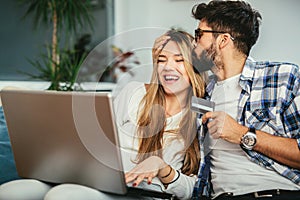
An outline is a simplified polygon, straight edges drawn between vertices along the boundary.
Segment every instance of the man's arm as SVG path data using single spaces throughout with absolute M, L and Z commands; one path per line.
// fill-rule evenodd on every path
M 269 157 L 278 162 L 296 169 L 300 169 L 300 150 L 296 139 L 286 138 L 275 136 L 259 130 L 256 130 L 257 137 L 257 141 L 256 145 L 253 150 L 254 150 Z M 215 140 L 216 139 L 220 138 L 232 143 L 240 144 L 242 136 L 248 131 L 248 128 L 239 124 L 230 116 L 224 112 L 207 112 L 202 118 L 203 123 L 206 123 L 208 119 L 213 119 L 207 125 L 209 132 Z
M 277 136 L 274 136 L 270 134 L 257 130 L 256 129 L 257 138 L 257 142 L 255 148 L 254 146 L 254 150 L 263 154 L 285 165 L 289 166 L 293 168 L 300 169 L 300 151 L 296 139 L 285 138 Z

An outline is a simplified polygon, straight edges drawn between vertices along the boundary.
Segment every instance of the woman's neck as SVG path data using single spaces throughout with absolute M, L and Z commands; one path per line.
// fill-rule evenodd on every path
M 180 112 L 184 109 L 185 109 L 187 105 L 187 101 L 188 93 L 189 92 L 182 94 L 174 94 L 170 95 L 166 94 L 165 97 L 166 102 L 165 109 L 166 116 L 169 117 L 174 115 Z

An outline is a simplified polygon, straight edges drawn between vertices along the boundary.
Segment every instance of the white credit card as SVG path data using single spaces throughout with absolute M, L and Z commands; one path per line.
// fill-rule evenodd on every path
M 211 101 L 201 98 L 200 98 L 193 96 L 192 95 L 191 106 L 191 110 L 198 113 L 203 114 L 205 114 L 207 112 L 214 111 L 215 105 L 215 103 Z

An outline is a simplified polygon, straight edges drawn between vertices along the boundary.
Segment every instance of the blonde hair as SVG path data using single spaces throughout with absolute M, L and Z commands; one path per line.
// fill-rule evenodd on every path
M 178 130 L 175 130 L 179 138 L 183 139 L 185 147 L 184 150 L 184 160 L 182 170 L 183 173 L 188 174 L 197 174 L 199 165 L 200 158 L 198 137 L 197 136 L 196 114 L 190 110 L 190 103 L 192 95 L 203 98 L 205 85 L 204 81 L 201 75 L 195 72 L 192 63 L 192 52 L 193 44 L 192 46 L 193 37 L 189 34 L 183 31 L 171 30 L 166 33 L 171 37 L 170 40 L 176 42 L 184 59 L 184 65 L 190 80 L 191 87 L 189 89 L 187 101 L 187 106 L 183 113 Z M 147 88 L 147 92 L 143 98 L 139 106 L 138 127 L 137 134 L 140 139 L 138 155 L 137 156 L 137 162 L 141 162 L 150 156 L 154 155 L 162 157 L 163 135 L 165 131 L 165 125 L 166 118 L 164 110 L 165 106 L 165 95 L 163 87 L 159 83 L 157 67 L 157 62 L 154 62 L 154 65 L 151 81 Z M 153 58 L 154 61 L 158 58 Z

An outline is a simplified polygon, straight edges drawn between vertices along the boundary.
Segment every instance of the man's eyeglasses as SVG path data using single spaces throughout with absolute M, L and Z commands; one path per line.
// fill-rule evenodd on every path
M 203 30 L 199 28 L 195 30 L 195 41 L 198 42 L 198 41 L 202 36 L 204 32 L 213 33 L 218 33 L 223 34 L 228 32 L 222 31 L 207 30 Z M 229 37 L 233 40 L 235 39 L 231 36 Z

